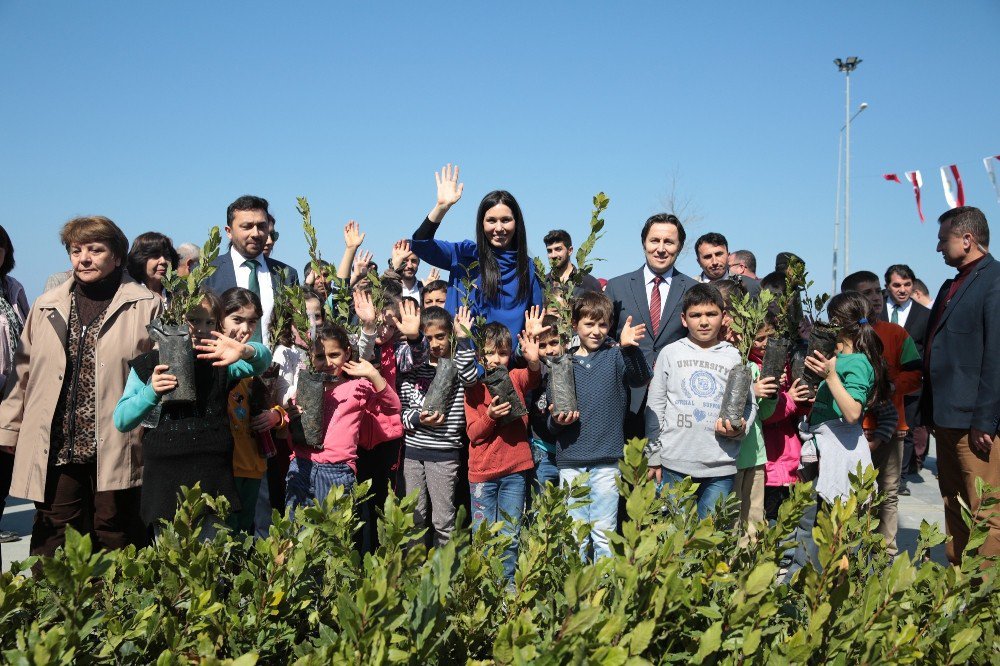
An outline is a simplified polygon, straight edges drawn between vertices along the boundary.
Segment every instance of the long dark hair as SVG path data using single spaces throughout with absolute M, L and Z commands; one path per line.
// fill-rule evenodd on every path
M 14 250 L 11 239 L 2 225 L 0 225 L 0 247 L 6 250 L 5 258 L 0 268 L 0 279 L 9 274 L 15 265 L 14 254 Z
M 532 268 L 527 249 L 526 232 L 522 212 L 514 196 L 505 190 L 496 190 L 487 194 L 480 203 L 476 218 L 476 240 L 478 251 L 482 294 L 486 302 L 496 302 L 499 293 L 500 271 L 493 246 L 487 240 L 483 225 L 487 211 L 498 205 L 505 205 L 511 209 L 515 222 L 513 245 L 517 252 L 518 300 L 525 303 L 531 298 L 531 282 Z
M 845 291 L 831 299 L 827 308 L 831 323 L 840 327 L 840 335 L 851 340 L 855 352 L 865 354 L 874 371 L 874 385 L 866 405 L 866 409 L 891 399 L 893 390 L 888 374 L 888 368 L 883 356 L 883 344 L 868 319 L 874 316 L 870 314 L 870 307 L 866 298 L 857 291 Z
M 225 291 L 220 298 L 223 317 L 227 316 L 246 306 L 252 306 L 257 317 L 262 317 L 262 307 L 260 299 L 257 295 L 248 289 L 239 287 L 234 287 Z

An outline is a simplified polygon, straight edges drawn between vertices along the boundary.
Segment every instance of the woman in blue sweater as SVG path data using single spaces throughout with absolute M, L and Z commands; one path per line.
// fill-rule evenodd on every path
M 476 218 L 476 241 L 464 240 L 456 243 L 436 240 L 434 236 L 445 214 L 461 198 L 464 185 L 458 181 L 459 169 L 449 164 L 435 175 L 437 186 L 437 202 L 411 239 L 411 250 L 421 259 L 436 267 L 449 271 L 449 287 L 445 308 L 454 315 L 465 293 L 462 281 L 467 276 L 475 286 L 469 302 L 473 317 L 481 315 L 489 322 L 503 323 L 510 331 L 514 340 L 524 326 L 524 312 L 533 305 L 543 305 L 542 291 L 527 250 L 526 232 L 521 210 L 515 198 L 508 191 L 498 190 L 488 193 L 480 203 Z

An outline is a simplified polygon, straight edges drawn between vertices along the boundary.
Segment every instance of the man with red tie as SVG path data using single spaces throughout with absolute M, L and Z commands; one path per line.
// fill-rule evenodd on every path
M 667 345 L 685 336 L 686 332 L 682 324 L 680 306 L 685 292 L 697 283 L 694 279 L 677 271 L 673 266 L 685 243 L 685 230 L 679 219 L 673 214 L 661 213 L 647 219 L 641 231 L 641 238 L 645 255 L 645 264 L 637 270 L 608 280 L 605 292 L 615 306 L 612 327 L 615 338 L 619 336 L 626 320 L 631 316 L 634 324 L 645 323 L 647 334 L 638 344 L 651 368 L 660 350 Z M 646 387 L 632 389 L 625 424 L 626 437 L 645 437 L 645 419 Z

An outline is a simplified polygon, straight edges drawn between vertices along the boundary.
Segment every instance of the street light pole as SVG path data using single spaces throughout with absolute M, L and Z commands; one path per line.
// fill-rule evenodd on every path
M 845 174 L 844 185 L 845 193 L 844 216 L 844 265 L 845 275 L 849 273 L 850 237 L 850 134 L 851 125 L 850 104 L 850 74 L 862 60 L 852 56 L 843 61 L 839 58 L 834 61 L 840 71 L 845 72 L 846 85 L 845 118 L 846 135 L 845 140 L 846 147 L 845 152 Z
M 830 293 L 836 293 L 838 290 L 839 247 L 840 231 L 840 209 L 842 176 L 844 152 L 843 148 L 844 136 L 848 123 L 846 123 L 840 130 L 838 138 L 838 158 L 837 185 L 835 201 L 835 222 L 833 246 L 832 277 L 832 289 Z M 863 102 L 855 113 L 850 117 L 849 122 L 853 122 L 861 112 L 868 108 L 868 104 Z

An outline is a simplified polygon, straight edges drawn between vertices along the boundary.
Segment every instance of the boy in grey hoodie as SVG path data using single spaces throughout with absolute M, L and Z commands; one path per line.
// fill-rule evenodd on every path
M 708 284 L 699 284 L 684 295 L 682 321 L 688 331 L 688 336 L 665 347 L 657 357 L 647 399 L 646 416 L 648 440 L 647 449 L 650 471 L 658 481 L 672 486 L 688 476 L 699 485 L 697 492 L 699 518 L 707 516 L 721 499 L 732 492 L 738 451 L 748 423 L 753 423 L 757 409 L 752 390 L 748 396 L 743 419 L 737 424 L 718 418 L 721 402 L 730 371 L 741 364 L 740 354 L 732 345 L 719 339 L 724 313 L 723 299 L 716 288 Z

